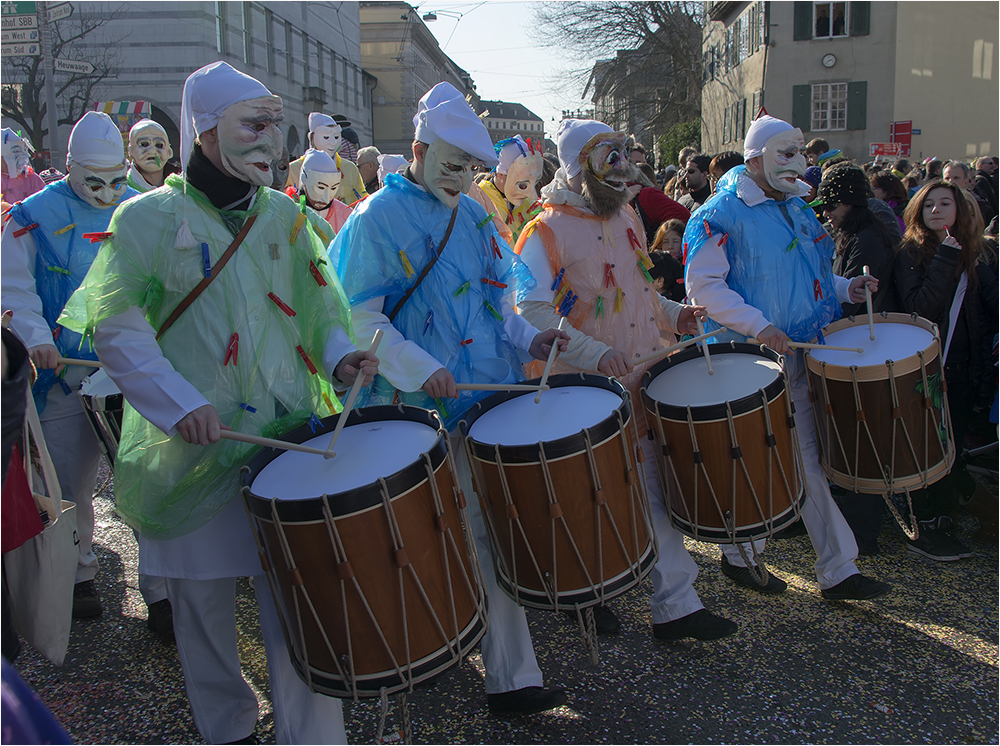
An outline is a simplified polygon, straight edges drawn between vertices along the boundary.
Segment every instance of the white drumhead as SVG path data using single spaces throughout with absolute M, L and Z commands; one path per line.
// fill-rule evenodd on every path
M 481 443 L 513 446 L 552 441 L 579 433 L 582 429 L 592 427 L 605 419 L 621 406 L 622 398 L 612 391 L 591 386 L 562 386 L 542 392 L 541 401 L 535 405 L 533 392 L 506 401 L 487 411 L 474 422 L 469 433 L 474 440 Z
M 375 482 L 380 477 L 388 477 L 415 462 L 421 454 L 430 450 L 438 437 L 438 431 L 426 424 L 402 420 L 393 420 L 346 426 L 341 433 L 334 448 L 336 456 L 330 460 L 317 455 L 287 450 L 264 467 L 251 484 L 251 493 L 264 498 L 276 497 L 287 500 L 305 499 L 347 491 Z M 306 441 L 303 445 L 323 450 L 327 449 L 331 436 L 330 432 Z
M 736 400 L 755 393 L 773 382 L 782 372 L 779 364 L 765 357 L 750 353 L 727 352 L 710 356 L 714 375 L 709 375 L 706 361 L 703 355 L 672 366 L 655 377 L 647 388 L 647 394 L 655 400 L 674 406 L 708 406 Z
M 81 392 L 87 395 L 98 398 L 105 398 L 109 396 L 122 394 L 119 388 L 104 370 L 99 370 L 81 381 Z
M 883 366 L 887 359 L 898 361 L 911 357 L 930 346 L 934 338 L 931 332 L 919 325 L 884 322 L 873 325 L 876 339 L 871 342 L 868 323 L 860 323 L 825 335 L 826 344 L 830 345 L 864 349 L 863 353 L 816 349 L 809 350 L 809 354 L 818 361 L 840 366 Z

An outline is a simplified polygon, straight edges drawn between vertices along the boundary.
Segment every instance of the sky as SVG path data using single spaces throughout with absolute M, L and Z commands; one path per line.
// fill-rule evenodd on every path
M 481 98 L 488 100 L 501 100 L 523 104 L 545 121 L 546 137 L 552 137 L 561 118 L 561 111 L 587 107 L 587 102 L 581 99 L 582 85 L 568 85 L 561 75 L 584 65 L 558 48 L 540 46 L 527 35 L 532 22 L 532 7 L 538 3 L 501 0 L 490 0 L 486 2 L 439 2 L 429 0 L 415 6 L 421 15 L 434 10 L 438 20 L 425 23 L 445 52 L 461 67 L 471 74 Z

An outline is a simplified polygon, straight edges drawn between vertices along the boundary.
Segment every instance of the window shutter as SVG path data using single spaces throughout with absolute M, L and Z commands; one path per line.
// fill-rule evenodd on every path
M 867 84 L 865 81 L 848 83 L 847 108 L 847 130 L 866 130 Z
M 849 32 L 851 37 L 869 35 L 870 29 L 871 3 L 866 1 L 864 2 L 849 2 L 850 26 Z
M 796 41 L 813 39 L 812 16 L 812 2 L 806 2 L 796 1 L 794 4 L 794 30 L 793 39 Z
M 793 86 L 792 119 L 792 125 L 804 132 L 810 131 L 811 127 L 811 84 Z

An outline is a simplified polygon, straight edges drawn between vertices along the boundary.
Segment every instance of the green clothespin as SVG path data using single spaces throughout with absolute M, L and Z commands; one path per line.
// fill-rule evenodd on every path
M 789 252 L 793 250 L 798 246 L 799 242 L 799 240 L 797 236 L 791 243 L 786 250 L 787 251 Z
M 495 319 L 502 322 L 503 318 L 501 314 L 487 301 L 484 301 L 484 305 L 489 312 L 493 315 Z
M 654 281 L 650 273 L 641 260 L 636 263 L 640 269 L 648 282 L 653 283 Z
M 459 296 L 467 292 L 470 286 L 470 281 L 466 281 L 463 285 L 462 284 L 456 292 L 455 290 L 454 296 Z
M 496 214 L 497 213 L 493 212 L 488 215 L 482 220 L 477 224 L 476 228 L 479 229 L 483 228 L 487 223 L 491 221 Z
M 446 419 L 450 416 L 444 403 L 441 398 L 436 398 L 435 401 L 436 404 Z
M 595 318 L 604 318 L 605 316 L 603 300 L 603 296 L 598 295 L 595 302 Z

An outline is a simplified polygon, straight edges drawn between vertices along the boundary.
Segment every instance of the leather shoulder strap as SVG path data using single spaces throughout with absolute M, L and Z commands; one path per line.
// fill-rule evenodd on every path
M 453 212 L 445 234 L 438 248 L 437 252 L 431 259 L 424 268 L 414 284 L 403 296 L 389 315 L 388 318 L 391 323 L 398 314 L 403 306 L 419 286 L 441 255 L 449 239 L 456 221 L 458 210 L 457 205 Z

